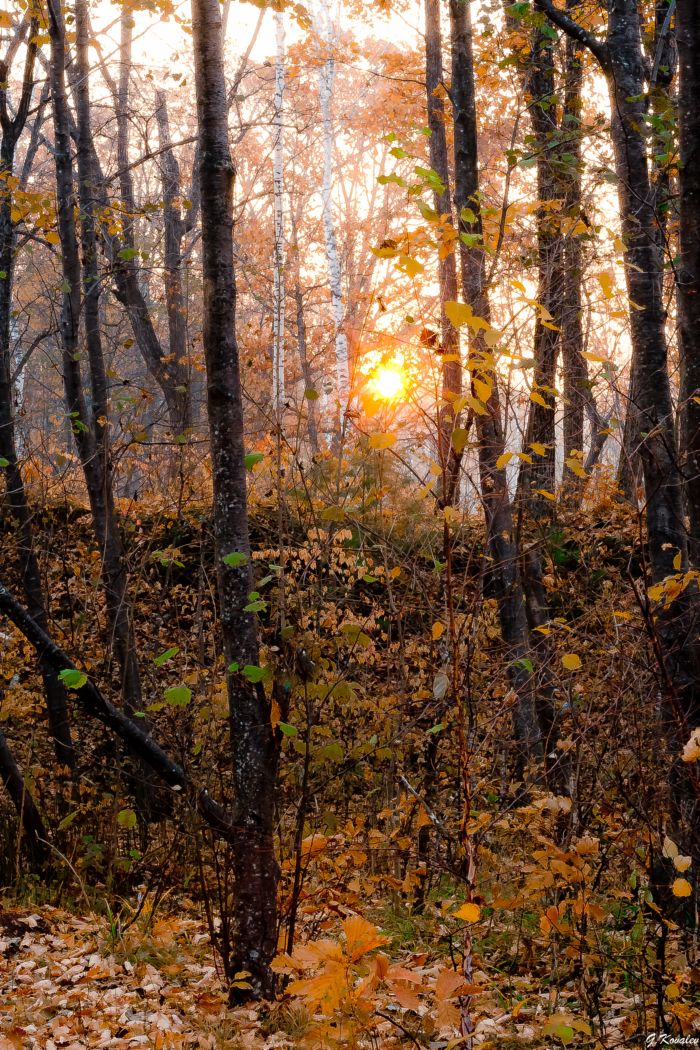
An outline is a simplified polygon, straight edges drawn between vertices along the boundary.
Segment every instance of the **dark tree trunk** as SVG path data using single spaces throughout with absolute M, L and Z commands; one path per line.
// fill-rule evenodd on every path
M 243 417 L 238 349 L 235 332 L 235 289 L 233 259 L 233 194 L 235 171 L 230 154 L 226 89 L 223 65 L 220 5 L 217 0 L 192 0 L 200 169 L 204 303 L 204 341 L 214 494 L 213 517 L 224 655 L 227 666 L 235 802 L 233 844 L 236 897 L 237 936 L 234 954 L 236 970 L 247 971 L 254 996 L 271 995 L 275 981 L 269 965 L 276 951 L 276 895 L 278 871 L 274 848 L 274 813 L 277 773 L 277 743 L 270 723 L 270 702 L 261 683 L 253 686 L 238 668 L 259 663 L 257 628 L 254 615 L 245 611 L 252 585 L 247 509 Z M 243 565 L 228 564 L 224 559 L 234 551 L 246 556 Z
M 533 31 L 533 47 L 529 62 L 530 68 L 525 78 L 536 151 L 538 207 L 536 219 L 537 231 L 538 284 L 537 299 L 540 308 L 535 319 L 533 388 L 544 403 L 530 402 L 524 451 L 532 457 L 531 462 L 523 461 L 519 473 L 519 495 L 532 515 L 546 522 L 553 514 L 555 504 L 536 490 L 555 491 L 556 436 L 555 425 L 556 398 L 554 393 L 561 331 L 564 281 L 562 228 L 551 211 L 551 203 L 564 196 L 557 169 L 561 162 L 561 138 L 557 120 L 553 48 L 552 38 L 538 28 Z M 544 446 L 544 454 L 533 453 L 532 444 Z
M 676 33 L 679 56 L 678 116 L 680 144 L 680 165 L 678 178 L 680 198 L 680 257 L 677 292 L 682 377 L 681 402 L 683 411 L 684 427 L 682 436 L 687 504 L 689 514 L 692 562 L 695 567 L 700 567 L 700 403 L 695 399 L 700 397 L 700 3 L 696 0 L 678 0 L 676 11 Z
M 113 82 L 107 69 L 106 76 L 115 104 L 117 120 L 117 157 L 121 203 L 125 213 L 122 239 L 106 235 L 107 249 L 113 268 L 116 287 L 115 293 L 127 312 L 137 346 L 148 369 L 161 390 L 167 408 L 170 427 L 174 435 L 180 435 L 191 425 L 192 415 L 187 368 L 184 362 L 185 353 L 179 353 L 180 342 L 185 343 L 178 328 L 175 335 L 176 347 L 168 353 L 164 351 L 155 329 L 146 299 L 141 288 L 135 254 L 134 218 L 136 207 L 129 152 L 129 85 L 132 61 L 133 14 L 124 7 L 121 18 L 120 62 L 118 84 Z M 176 250 L 179 258 L 183 229 L 178 229 L 180 240 Z M 184 328 L 184 309 L 181 322 Z
M 156 114 L 159 131 L 160 162 L 163 197 L 165 296 L 168 320 L 169 352 L 183 374 L 187 371 L 184 363 L 187 353 L 186 306 L 182 283 L 182 244 L 184 233 L 184 224 L 181 213 L 180 197 L 181 193 L 179 165 L 172 147 L 165 93 L 158 91 L 156 95 Z M 188 418 L 183 419 L 183 429 L 191 423 L 189 417 L 190 407 L 188 398 L 183 406 L 187 411 Z
M 123 700 L 128 713 L 141 709 L 141 687 L 131 613 L 127 595 L 127 575 L 122 541 L 114 503 L 109 447 L 109 412 L 106 378 L 99 326 L 99 280 L 95 225 L 96 176 L 92 161 L 94 153 L 90 121 L 87 5 L 81 0 L 76 5 L 76 46 L 75 87 L 77 123 L 77 145 L 83 263 L 81 268 L 75 214 L 74 178 L 70 134 L 71 122 L 65 83 L 65 32 L 59 0 L 49 0 L 49 26 L 51 41 L 51 71 L 58 209 L 58 227 L 61 244 L 64 287 L 61 322 L 63 377 L 68 414 L 85 479 L 95 532 L 102 557 L 101 567 L 110 635 L 120 669 Z M 92 410 L 88 412 L 84 393 L 79 336 L 81 313 L 84 321 L 90 375 Z
M 496 377 L 488 363 L 489 357 L 483 341 L 470 329 L 469 355 L 473 395 L 478 395 L 473 385 L 476 372 L 491 378 L 492 392 L 485 405 L 486 411 L 475 414 L 479 453 L 479 469 L 486 522 L 490 580 L 498 603 L 502 637 L 508 653 L 509 672 L 517 700 L 513 708 L 514 732 L 521 769 L 529 759 L 541 760 L 543 752 L 529 653 L 529 640 L 522 584 L 520 577 L 506 472 L 496 464 L 504 450 L 503 427 Z M 468 0 L 450 0 L 452 47 L 452 95 L 454 115 L 455 181 L 455 204 L 459 219 L 459 229 L 474 245 L 469 248 L 460 240 L 460 258 L 463 297 L 475 316 L 491 321 L 485 270 L 485 253 L 479 246 L 481 235 L 476 119 L 470 9 Z M 473 222 L 466 221 L 469 214 L 476 216 Z
M 27 602 L 33 617 L 46 629 L 48 623 L 47 608 L 34 541 L 31 514 L 17 453 L 13 403 L 11 321 L 15 251 L 16 247 L 15 227 L 12 221 L 12 195 L 10 191 L 0 194 L 0 270 L 3 274 L 0 284 L 0 456 L 6 463 L 4 469 L 8 502 L 19 529 L 20 571 Z M 2 128 L 2 139 L 0 145 L 0 170 L 5 181 L 13 174 L 16 146 L 26 121 L 33 91 L 36 44 L 30 42 L 27 51 L 21 93 L 14 116 L 9 115 L 7 101 L 7 86 L 0 87 L 0 124 Z M 73 770 L 75 763 L 75 754 L 72 740 L 65 692 L 55 673 L 43 663 L 41 668 L 46 698 L 49 727 L 58 763 Z M 10 71 L 3 62 L 0 79 L 6 86 Z M 29 29 L 30 41 L 37 32 L 36 22 L 31 22 Z
M 675 563 L 687 568 L 687 535 L 683 520 L 681 480 L 675 437 L 666 345 L 662 260 L 653 186 L 650 178 L 645 137 L 645 65 L 642 51 L 640 20 L 635 0 L 610 0 L 607 43 L 600 40 L 546 0 L 536 2 L 557 26 L 593 51 L 606 76 L 610 92 L 612 116 L 611 128 L 618 183 L 628 296 L 635 306 L 630 315 L 635 400 L 638 411 L 634 440 L 640 452 L 644 482 L 650 571 L 654 583 L 676 573 Z M 669 778 L 676 839 L 690 855 L 697 853 L 700 841 L 700 813 L 697 778 L 678 755 L 700 718 L 700 654 L 698 650 L 698 626 L 700 615 L 697 587 L 690 586 L 670 604 L 661 605 L 648 625 L 656 642 L 665 688 L 663 711 L 666 733 L 673 760 Z M 690 109 L 697 105 L 697 98 L 688 98 Z
M 633 440 L 641 455 L 646 497 L 646 515 L 652 573 L 656 581 L 674 572 L 673 560 L 679 550 L 685 559 L 687 540 L 682 513 L 681 482 L 673 425 L 673 410 L 668 372 L 663 295 L 663 269 L 654 204 L 655 199 L 648 168 L 645 135 L 645 65 L 642 51 L 639 15 L 635 0 L 610 0 L 607 43 L 596 37 L 547 0 L 537 0 L 537 4 L 557 26 L 594 52 L 607 78 L 611 101 L 611 132 L 617 173 L 628 297 L 637 307 L 629 312 L 633 353 L 634 396 L 639 413 Z
M 447 301 L 457 301 L 458 291 L 455 253 L 451 251 L 439 260 L 440 316 L 441 333 L 439 351 L 442 358 L 442 386 L 438 430 L 438 461 L 442 469 L 441 502 L 443 506 L 453 503 L 459 494 L 458 478 L 461 458 L 452 446 L 452 433 L 458 422 L 453 403 L 460 397 L 462 389 L 462 374 L 459 334 L 447 317 L 445 306 Z M 434 205 L 439 221 L 447 221 L 451 226 L 453 219 L 450 192 L 450 181 L 443 92 L 442 38 L 440 19 L 440 0 L 425 0 L 426 81 L 428 124 L 431 133 L 429 141 L 430 165 L 440 178 L 443 189 L 434 193 Z
M 582 237 L 576 230 L 576 223 L 582 220 L 582 197 L 581 92 L 583 73 L 582 49 L 576 42 L 566 37 L 563 128 L 566 134 L 566 149 L 571 158 L 567 168 L 567 181 L 564 198 L 565 212 L 573 227 L 564 240 L 564 281 L 561 323 L 561 348 L 563 379 L 563 437 L 565 458 L 571 455 L 571 451 L 584 451 L 584 421 L 585 407 L 596 404 L 588 382 L 587 361 L 581 356 L 584 348 L 582 318 L 583 310 L 581 288 L 584 266 Z M 567 487 L 574 502 L 579 500 L 582 487 L 580 478 L 573 474 L 567 481 Z M 592 422 L 591 431 L 591 446 L 596 442 L 596 432 Z

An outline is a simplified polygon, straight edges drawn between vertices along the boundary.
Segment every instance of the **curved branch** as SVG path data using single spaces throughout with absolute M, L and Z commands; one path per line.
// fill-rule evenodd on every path
M 562 10 L 556 7 L 552 0 L 535 0 L 535 6 L 545 14 L 549 20 L 567 35 L 581 44 L 591 52 L 598 61 L 604 72 L 608 72 L 610 68 L 610 54 L 608 45 L 578 23 Z
M 174 791 L 181 792 L 192 802 L 215 833 L 225 839 L 229 839 L 234 829 L 224 809 L 208 794 L 207 790 L 196 786 L 181 767 L 134 721 L 109 701 L 88 678 L 84 683 L 74 690 L 73 694 L 80 707 L 90 715 L 115 732 L 131 754 L 147 763 L 160 779 Z M 41 662 L 59 674 L 64 670 L 79 670 L 71 660 L 4 586 L 0 582 L 0 612 L 6 616 L 33 646 Z

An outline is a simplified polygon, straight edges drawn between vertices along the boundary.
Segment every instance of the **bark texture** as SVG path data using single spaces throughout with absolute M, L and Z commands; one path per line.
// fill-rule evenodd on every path
M 501 633 L 508 652 L 510 680 L 517 697 L 513 710 L 514 733 L 521 770 L 531 758 L 540 761 L 543 755 L 542 734 L 536 706 L 525 604 L 513 528 L 512 511 L 505 470 L 496 464 L 504 449 L 503 423 L 497 383 L 494 376 L 485 413 L 476 413 L 475 419 L 479 449 L 479 469 L 487 533 L 488 571 L 493 593 L 498 603 Z M 455 200 L 460 232 L 466 234 L 468 243 L 460 242 L 462 293 L 474 315 L 490 323 L 490 306 L 486 284 L 485 251 L 478 245 L 482 238 L 479 203 L 479 181 L 471 20 L 468 0 L 450 0 L 452 51 L 452 94 L 454 118 L 455 178 Z M 475 374 L 489 374 L 488 351 L 481 338 L 470 327 L 469 366 L 472 376 L 472 394 L 479 396 L 474 384 Z
M 233 258 L 233 194 L 235 171 L 230 152 L 226 90 L 223 65 L 220 5 L 217 0 L 192 0 L 200 169 L 204 303 L 204 338 L 214 497 L 213 517 L 220 612 L 225 660 L 227 665 L 234 789 L 233 849 L 236 886 L 237 938 L 234 953 L 236 970 L 249 972 L 254 995 L 271 995 L 275 981 L 269 965 L 276 951 L 277 924 L 276 901 L 278 870 L 274 849 L 274 813 L 278 750 L 270 719 L 271 707 L 262 684 L 252 685 L 241 672 L 246 665 L 259 665 L 257 628 L 253 614 L 244 610 L 252 587 L 246 493 L 243 417 L 238 349 L 235 332 L 236 303 Z M 246 557 L 242 565 L 233 565 L 224 559 L 235 552 Z

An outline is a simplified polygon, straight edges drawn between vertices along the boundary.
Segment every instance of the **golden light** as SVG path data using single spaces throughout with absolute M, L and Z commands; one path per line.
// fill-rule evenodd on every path
M 371 374 L 368 385 L 374 396 L 384 401 L 397 401 L 405 394 L 407 385 L 407 377 L 401 361 L 396 360 L 382 363 Z

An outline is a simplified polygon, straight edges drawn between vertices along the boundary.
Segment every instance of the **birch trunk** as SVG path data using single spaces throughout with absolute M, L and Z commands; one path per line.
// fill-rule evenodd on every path
M 284 271 L 285 257 L 283 198 L 284 187 L 283 174 L 284 140 L 283 121 L 284 113 L 285 59 L 285 41 L 284 18 L 282 11 L 275 12 L 276 37 L 275 86 L 273 127 L 274 141 L 274 164 L 273 177 L 274 211 L 273 294 L 273 406 L 279 424 L 284 409 L 285 393 L 285 275 Z
M 347 335 L 344 329 L 345 315 L 342 290 L 342 274 L 337 242 L 332 201 L 334 132 L 332 117 L 332 105 L 335 64 L 333 53 L 335 42 L 335 33 L 330 11 L 329 0 L 321 0 L 320 7 L 314 11 L 314 20 L 322 61 L 319 71 L 319 97 L 322 120 L 323 142 L 322 212 L 334 331 L 336 395 L 342 419 L 350 397 L 350 372 Z M 330 383 L 326 379 L 325 388 L 326 396 L 330 393 Z
M 12 338 L 12 312 L 16 233 L 12 217 L 12 194 L 4 191 L 0 196 L 0 270 L 4 274 L 0 284 L 0 456 L 5 461 L 3 466 L 8 501 L 19 528 L 20 573 L 27 602 L 33 616 L 44 629 L 48 624 L 47 602 L 44 593 L 34 539 L 32 517 L 17 450 L 17 436 L 14 406 Z M 0 124 L 2 131 L 0 146 L 0 171 L 6 184 L 14 171 L 16 147 L 27 120 L 33 92 L 36 54 L 36 44 L 30 41 L 38 31 L 36 22 L 32 20 L 29 25 L 30 42 L 27 48 L 21 91 L 13 116 L 9 111 L 7 95 L 10 61 L 4 61 L 0 70 Z M 58 764 L 74 769 L 75 755 L 71 734 L 65 691 L 54 671 L 42 661 L 41 668 L 46 698 L 49 728 Z

